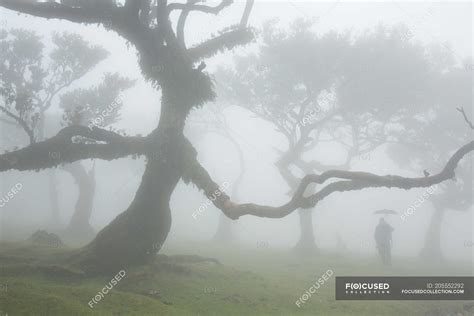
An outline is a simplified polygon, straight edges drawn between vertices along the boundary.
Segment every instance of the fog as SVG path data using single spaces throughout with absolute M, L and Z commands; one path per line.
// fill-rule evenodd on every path
M 217 98 L 194 106 L 186 116 L 184 134 L 196 151 L 198 161 L 235 205 L 245 203 L 277 207 L 291 200 L 301 180 L 308 173 L 320 174 L 335 169 L 431 180 L 430 176 L 440 174 L 454 152 L 472 140 L 472 23 L 473 6 L 471 2 L 391 2 L 325 1 L 317 2 L 256 0 L 248 22 L 255 35 L 254 40 L 206 59 L 203 73 L 211 78 Z M 362 185 L 361 189 L 337 190 L 303 211 L 298 207 L 282 218 L 248 214 L 234 220 L 224 217 L 218 199 L 214 202 L 194 180 L 184 176 L 180 178 L 170 197 L 171 229 L 158 249 L 160 254 L 178 254 L 209 255 L 208 247 L 218 247 L 212 255 L 226 264 L 225 251 L 244 255 L 247 251 L 295 254 L 295 258 L 331 255 L 354 256 L 379 261 L 374 232 L 382 217 L 393 227 L 391 251 L 395 266 L 403 266 L 406 259 L 427 263 L 440 261 L 469 266 L 473 275 L 472 154 L 466 153 L 455 171 L 455 180 L 449 179 L 407 189 L 374 184 L 364 178 L 347 182 Z M 138 192 L 147 163 L 155 157 L 140 153 L 108 159 L 81 159 L 78 163 L 95 178 L 91 212 L 88 222 L 92 230 L 74 235 L 68 231 L 80 196 L 80 182 L 65 169 L 64 153 L 54 149 L 48 152 L 50 160 L 62 160 L 54 168 L 25 166 L 25 170 L 1 169 L 0 239 L 4 242 L 22 243 L 40 229 L 58 235 L 68 248 L 82 247 L 91 242 L 100 231 L 131 206 Z M 130 136 L 148 136 L 160 125 L 162 90 L 141 68 L 146 61 L 134 44 L 105 27 L 30 16 L 1 8 L 3 63 L 11 65 L 9 49 L 30 50 L 9 45 L 7 34 L 16 29 L 27 30 L 39 35 L 45 57 L 56 48 L 52 34 L 64 32 L 78 34 L 90 45 L 104 48 L 109 54 L 51 99 L 51 105 L 44 113 L 44 135 L 38 142 L 54 137 L 69 124 L 64 118 L 70 99 L 80 105 L 83 100 L 76 90 L 97 87 L 110 72 L 134 81 L 128 88 L 115 81 L 100 94 L 102 107 L 79 124 L 85 126 L 120 93 L 119 108 L 109 123 L 105 117 L 104 129 Z M 218 14 L 190 14 L 186 22 L 185 37 L 187 48 L 197 45 L 228 26 L 238 24 L 246 3 L 236 2 Z M 6 154 L 31 145 L 28 136 L 4 110 L 0 115 L 0 147 Z M 2 92 L 0 105 L 35 123 L 31 116 L 19 111 L 19 101 L 9 104 L 7 93 Z M 321 184 L 313 184 L 304 192 L 308 196 L 340 180 L 335 177 Z M 303 240 L 301 220 L 312 228 L 309 247 Z M 300 150 L 298 143 L 308 126 L 312 129 Z M 170 14 L 171 24 L 177 23 L 179 16 L 177 9 Z M 418 275 L 418 269 L 404 266 L 404 273 Z M 184 86 L 175 88 L 182 96 L 192 92 Z M 5 88 L 10 79 L 5 71 L 0 80 Z M 51 199 L 56 199 L 59 213 L 55 217 Z M 159 188 L 163 180 L 159 177 L 152 182 Z M 218 234 L 220 225 L 224 225 L 225 237 Z M 394 214 L 373 214 L 388 209 Z M 205 1 L 206 5 L 214 6 L 221 2 Z M 286 166 L 283 157 L 290 157 Z

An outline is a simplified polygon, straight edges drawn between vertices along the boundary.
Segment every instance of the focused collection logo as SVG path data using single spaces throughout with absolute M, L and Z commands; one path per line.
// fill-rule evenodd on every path
M 390 287 L 389 283 L 373 283 L 369 282 L 361 283 L 346 282 L 345 285 L 345 294 L 349 295 L 372 294 L 390 294 Z
M 398 276 L 380 277 L 356 276 L 358 277 L 336 276 L 336 300 L 470 300 L 474 299 L 474 277 L 442 277 L 438 276 L 422 277 L 409 276 L 405 277 Z

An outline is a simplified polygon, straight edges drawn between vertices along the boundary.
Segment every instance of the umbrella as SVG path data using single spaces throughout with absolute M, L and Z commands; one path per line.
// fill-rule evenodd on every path
M 382 210 L 378 210 L 373 213 L 376 214 L 382 214 L 387 215 L 391 215 L 395 214 L 393 215 L 399 214 L 396 211 L 387 209 L 380 209 Z

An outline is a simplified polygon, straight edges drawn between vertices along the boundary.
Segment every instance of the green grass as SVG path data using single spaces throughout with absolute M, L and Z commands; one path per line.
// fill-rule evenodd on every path
M 257 249 L 252 250 L 235 247 L 220 248 L 207 244 L 171 245 L 165 253 L 170 257 L 161 256 L 154 264 L 126 270 L 126 276 L 92 310 L 87 303 L 110 281 L 111 277 L 86 278 L 61 267 L 53 269 L 40 268 L 61 258 L 61 250 L 44 248 L 25 244 L 2 244 L 0 250 L 0 315 L 98 315 L 303 315 L 425 315 L 426 311 L 441 310 L 440 316 L 462 311 L 464 302 L 444 301 L 335 301 L 334 288 L 335 275 L 361 275 L 374 276 L 397 275 L 403 276 L 416 275 L 472 275 L 472 269 L 469 265 L 441 263 L 435 264 L 421 263 L 413 259 L 396 259 L 392 267 L 385 267 L 379 264 L 376 258 L 351 255 L 344 256 L 326 253 L 304 260 L 283 250 Z M 299 309 L 294 302 L 329 268 L 336 274 L 305 304 Z M 222 264 L 211 262 L 194 262 L 173 256 L 177 254 L 191 254 L 218 259 Z

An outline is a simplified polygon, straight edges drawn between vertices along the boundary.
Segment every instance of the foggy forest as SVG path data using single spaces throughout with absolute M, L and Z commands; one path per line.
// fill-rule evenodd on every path
M 0 0 L 0 316 L 35 315 L 380 315 L 474 316 L 473 185 L 473 115 L 472 2 L 241 0 Z

